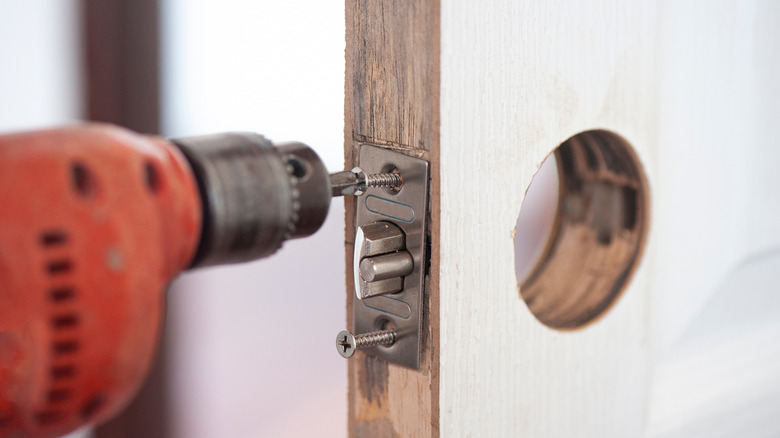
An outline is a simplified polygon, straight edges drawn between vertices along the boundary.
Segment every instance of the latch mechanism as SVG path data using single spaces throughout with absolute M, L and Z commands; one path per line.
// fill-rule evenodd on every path
M 428 188 L 428 165 L 426 161 L 386 149 L 365 145 L 360 150 L 359 168 L 352 171 L 356 175 L 375 175 L 398 176 L 394 184 L 366 184 L 364 196 L 358 198 L 353 272 L 356 297 L 353 307 L 354 332 L 342 331 L 337 337 L 336 342 L 339 354 L 350 358 L 356 349 L 361 349 L 397 364 L 416 369 L 419 365 L 426 255 L 426 232 Z
M 403 277 L 412 273 L 414 266 L 413 260 L 405 245 L 405 236 L 402 230 L 391 222 L 381 221 L 358 227 L 355 240 L 354 270 L 355 276 L 355 289 L 358 300 L 403 291 Z

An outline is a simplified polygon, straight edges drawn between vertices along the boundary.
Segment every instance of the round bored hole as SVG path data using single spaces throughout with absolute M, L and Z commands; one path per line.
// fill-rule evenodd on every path
M 622 137 L 608 131 L 596 130 L 578 134 L 565 141 L 545 160 L 526 192 L 515 231 L 515 265 L 520 294 L 536 318 L 547 326 L 562 330 L 582 327 L 605 313 L 623 291 L 641 255 L 648 227 L 648 190 L 643 170 L 633 149 Z

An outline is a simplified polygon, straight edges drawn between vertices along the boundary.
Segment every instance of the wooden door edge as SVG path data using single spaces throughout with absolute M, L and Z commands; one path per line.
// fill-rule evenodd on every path
M 345 109 L 345 162 L 348 168 L 355 167 L 358 148 L 364 143 L 391 149 L 428 160 L 431 164 L 431 190 L 428 213 L 430 217 L 428 231 L 430 263 L 426 276 L 421 365 L 419 370 L 411 370 L 359 352 L 350 361 L 348 368 L 348 430 L 351 437 L 377 437 L 400 436 L 439 437 L 439 431 L 439 257 L 438 253 L 440 208 L 439 185 L 440 5 L 438 0 L 427 2 L 407 0 L 392 3 L 361 0 L 346 0 L 346 40 Z M 355 226 L 355 199 L 345 199 L 346 233 L 345 246 L 347 298 L 347 325 L 352 328 L 353 280 L 351 269 Z

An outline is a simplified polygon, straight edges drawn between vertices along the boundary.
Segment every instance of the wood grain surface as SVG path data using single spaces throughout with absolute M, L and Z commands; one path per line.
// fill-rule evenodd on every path
M 424 310 L 428 317 L 423 320 L 423 351 L 420 370 L 410 370 L 358 352 L 349 362 L 349 434 L 354 437 L 438 437 L 438 253 L 439 236 L 437 228 L 439 213 L 438 179 L 439 115 L 439 1 L 403 0 L 391 2 L 360 0 L 346 0 L 345 157 L 348 169 L 356 164 L 357 149 L 364 143 L 388 148 L 430 161 L 432 177 L 429 211 L 430 216 L 431 266 L 426 279 Z M 355 230 L 354 225 L 355 203 L 347 198 L 346 207 L 347 307 L 348 327 L 352 327 L 353 282 L 351 269 Z

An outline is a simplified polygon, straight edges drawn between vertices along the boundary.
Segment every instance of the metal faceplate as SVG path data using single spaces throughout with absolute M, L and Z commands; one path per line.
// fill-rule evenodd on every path
M 365 145 L 360 148 L 359 166 L 368 174 L 385 173 L 397 170 L 402 175 L 403 183 L 400 191 L 384 188 L 368 188 L 365 194 L 359 197 L 357 207 L 355 252 L 353 262 L 356 298 L 353 305 L 354 333 L 360 334 L 394 327 L 397 333 L 396 341 L 391 346 L 376 346 L 364 350 L 397 364 L 416 369 L 419 365 L 422 327 L 423 297 L 426 260 L 426 238 L 429 167 L 428 162 L 386 149 Z M 362 228 L 379 222 L 390 223 L 403 230 L 405 241 L 405 250 L 411 255 L 413 266 L 411 273 L 403 277 L 401 292 L 390 293 L 362 298 L 360 264 L 365 255 L 364 240 Z

